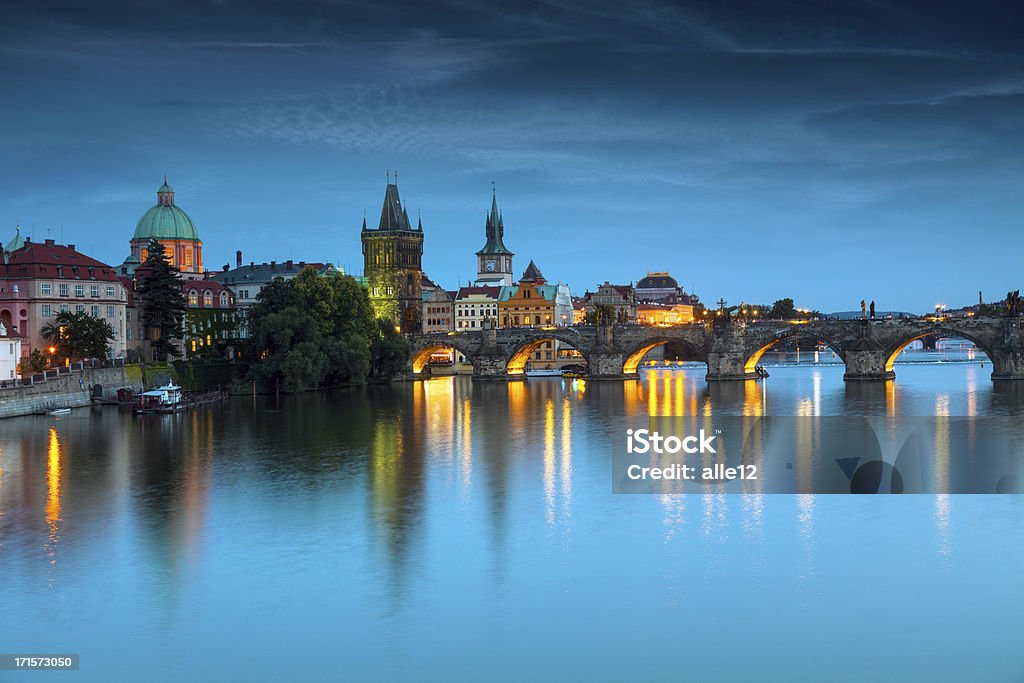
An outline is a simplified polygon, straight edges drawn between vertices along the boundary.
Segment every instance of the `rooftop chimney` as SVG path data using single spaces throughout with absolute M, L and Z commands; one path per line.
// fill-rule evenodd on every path
M 276 261 L 272 260 L 270 263 L 272 272 L 273 271 L 276 271 Z
M 52 239 L 45 239 L 44 244 L 46 246 L 54 246 L 56 242 Z
M 236 254 L 236 267 L 241 267 L 242 265 L 242 251 L 237 249 Z
M 67 247 L 69 250 L 74 251 L 75 251 L 75 245 L 73 244 L 68 244 Z
M 286 264 L 287 270 L 291 270 L 293 267 L 293 261 L 290 259 L 286 261 Z
M 229 264 L 224 264 L 223 268 L 223 272 L 228 272 L 230 268 Z M 240 263 L 239 266 L 241 265 Z
M 251 271 L 254 270 L 254 261 L 251 261 L 250 264 L 250 269 Z

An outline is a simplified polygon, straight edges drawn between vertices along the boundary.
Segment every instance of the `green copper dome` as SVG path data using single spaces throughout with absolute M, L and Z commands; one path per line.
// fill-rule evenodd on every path
M 139 220 L 136 227 L 133 239 L 140 240 L 147 240 L 153 238 L 165 240 L 186 240 L 199 241 L 198 231 L 190 217 L 181 209 L 174 204 L 174 191 L 167 183 L 165 178 L 164 184 L 157 191 L 158 203 L 147 211 Z

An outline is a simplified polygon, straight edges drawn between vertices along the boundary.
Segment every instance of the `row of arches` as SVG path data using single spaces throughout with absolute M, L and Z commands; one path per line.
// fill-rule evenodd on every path
M 688 361 L 707 362 L 706 352 L 686 340 L 666 335 L 649 339 L 623 354 L 622 375 L 631 376 L 637 373 L 646 356 L 659 347 L 667 346 L 672 349 L 674 357 Z M 743 365 L 744 373 L 753 374 L 766 353 L 782 343 L 794 341 L 807 341 L 830 348 L 845 365 L 848 351 L 811 330 L 797 329 L 774 337 L 749 353 Z M 590 362 L 586 348 L 580 348 L 568 334 L 545 334 L 522 344 L 510 353 L 505 361 L 505 372 L 512 376 L 523 375 L 532 357 L 536 351 L 549 342 L 555 342 L 565 347 L 577 349 L 583 361 Z M 912 343 L 930 336 L 951 339 L 963 339 L 970 342 L 989 358 L 993 358 L 993 354 L 987 344 L 970 333 L 959 330 L 938 328 L 906 336 L 883 350 L 885 357 L 884 366 L 887 373 L 893 371 L 893 367 L 901 353 Z M 413 373 L 420 374 L 434 355 L 441 351 L 451 349 L 461 353 L 477 370 L 477 362 L 473 349 L 463 345 L 455 335 L 424 346 L 414 352 L 412 360 Z

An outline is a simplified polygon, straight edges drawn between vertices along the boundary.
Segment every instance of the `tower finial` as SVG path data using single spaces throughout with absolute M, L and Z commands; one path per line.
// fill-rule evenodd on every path
M 387 184 L 390 184 L 390 169 L 388 168 L 386 172 L 386 180 Z
M 495 196 L 496 196 L 496 185 L 495 181 L 492 180 L 492 195 Z
M 397 187 L 398 178 L 398 174 L 397 169 L 394 174 L 394 183 Z

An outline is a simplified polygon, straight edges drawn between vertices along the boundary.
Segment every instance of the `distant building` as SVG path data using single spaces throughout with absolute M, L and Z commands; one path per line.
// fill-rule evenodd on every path
M 186 314 L 184 319 L 183 348 L 185 357 L 199 356 L 232 359 L 234 356 L 239 337 L 233 294 L 228 287 L 213 279 L 187 280 L 181 283 L 186 302 Z
M 586 321 L 586 308 L 585 299 L 582 297 L 572 297 L 573 319 L 573 324 L 584 324 Z
M 22 356 L 21 349 L 22 338 L 7 327 L 4 323 L 0 321 L 0 382 L 5 382 L 17 378 L 17 369 Z
M 209 274 L 209 279 L 221 283 L 233 293 L 240 338 L 247 338 L 249 334 L 247 323 L 251 307 L 256 304 L 258 296 L 262 289 L 277 279 L 292 280 L 307 267 L 313 268 L 320 276 L 327 276 L 338 274 L 345 274 L 343 270 L 330 263 L 286 260 L 281 262 L 275 261 L 260 263 L 251 262 L 243 266 L 242 261 L 242 250 L 236 252 L 236 267 L 232 270 L 226 264 L 220 272 Z
M 424 237 L 421 220 L 414 229 L 410 223 L 408 214 L 399 197 L 396 174 L 396 183 L 388 182 L 379 224 L 375 229 L 368 228 L 364 216 L 361 234 L 364 268 L 370 302 L 376 316 L 391 321 L 404 333 L 418 333 L 422 328 L 422 257 Z
M 485 219 L 485 231 L 486 241 L 484 247 L 476 253 L 477 259 L 477 276 L 475 284 L 479 286 L 511 286 L 513 282 L 513 267 L 512 263 L 514 254 L 504 245 L 503 238 L 504 230 L 503 219 L 497 207 L 496 200 L 496 194 L 492 194 L 492 208 Z
M 615 321 L 622 323 L 633 322 L 637 320 L 637 298 L 636 291 L 632 284 L 626 285 L 613 285 L 606 281 L 594 292 L 586 292 L 583 298 L 586 315 L 592 314 L 600 306 L 611 306 L 615 312 Z
M 184 279 L 201 278 L 203 271 L 202 243 L 195 224 L 186 212 L 175 204 L 175 191 L 167 182 L 165 177 L 163 185 L 157 191 L 157 203 L 145 212 L 137 223 L 134 234 L 130 241 L 130 255 L 118 270 L 123 275 L 133 276 L 136 268 L 147 259 L 149 241 L 155 238 L 160 242 L 171 265 L 180 271 Z
M 23 341 L 20 352 L 26 356 L 34 349 L 46 352 L 50 344 L 42 337 L 41 330 L 61 312 L 88 313 L 109 323 L 115 335 L 109 346 L 109 355 L 118 356 L 125 352 L 125 307 L 126 293 L 112 267 L 77 251 L 74 244 L 60 245 L 50 238 L 41 243 L 22 238 L 18 229 L 14 238 L 4 247 L 3 262 L 0 266 L 0 320 L 11 333 L 16 333 Z
M 422 321 L 422 331 L 426 333 L 447 332 L 454 330 L 454 298 L 452 294 L 434 283 L 424 274 L 422 278 L 422 300 L 423 304 Z
M 572 298 L 568 286 L 560 282 L 555 285 L 549 285 L 538 267 L 531 261 L 516 285 L 502 288 L 499 300 L 498 313 L 501 327 L 535 327 L 553 325 L 571 325 L 573 320 Z
M 687 304 L 692 306 L 699 303 L 699 298 L 691 294 L 687 294 L 674 278 L 667 272 L 650 272 L 636 283 L 635 288 L 637 301 L 656 301 Z
M 498 304 L 502 288 L 495 286 L 468 286 L 459 288 L 454 303 L 454 323 L 456 331 L 470 331 L 482 329 L 485 320 L 491 320 L 497 327 L 498 315 Z
M 637 305 L 636 321 L 642 324 L 651 325 L 673 325 L 689 323 L 694 320 L 694 307 L 689 304 L 680 303 L 669 301 L 645 301 Z

